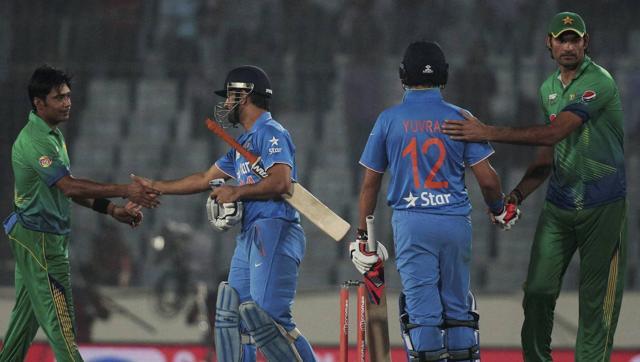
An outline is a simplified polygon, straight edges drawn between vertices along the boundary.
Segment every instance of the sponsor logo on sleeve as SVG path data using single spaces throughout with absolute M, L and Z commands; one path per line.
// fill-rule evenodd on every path
M 550 104 L 556 103 L 555 102 L 557 99 L 557 93 L 552 93 L 554 94 L 549 94 L 548 96 L 548 100 Z
M 592 90 L 587 90 L 583 93 L 582 97 L 582 101 L 587 102 L 589 102 L 595 99 L 596 97 L 596 92 Z
M 39 159 L 39 163 L 41 167 L 46 168 L 50 167 L 52 163 L 52 159 L 47 156 L 41 156 Z
M 269 154 L 271 155 L 276 153 L 280 153 L 282 150 L 282 148 L 280 147 L 275 147 L 278 146 L 279 139 L 274 136 L 268 141 L 271 143 L 271 147 L 268 150 Z

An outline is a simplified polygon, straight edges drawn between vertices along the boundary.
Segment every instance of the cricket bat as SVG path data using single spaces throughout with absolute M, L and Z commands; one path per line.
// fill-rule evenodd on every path
M 367 298 L 367 320 L 366 335 L 370 361 L 391 361 L 390 352 L 387 309 L 386 295 L 384 281 L 384 265 L 378 271 L 370 271 L 365 274 L 365 285 L 373 284 L 378 291 L 377 294 L 369 290 L 369 298 Z M 368 215 L 366 219 L 368 239 L 367 244 L 368 251 L 373 252 L 377 252 L 377 242 L 373 215 Z
M 297 182 L 293 182 L 291 192 L 282 195 L 283 199 L 296 209 L 320 229 L 331 237 L 336 241 L 340 241 L 350 229 L 350 224 L 348 223 Z M 268 174 L 261 164 L 260 158 L 249 151 L 241 145 L 216 122 L 207 118 L 206 123 L 208 129 L 222 139 L 245 158 L 251 165 L 251 170 L 261 178 L 266 178 Z

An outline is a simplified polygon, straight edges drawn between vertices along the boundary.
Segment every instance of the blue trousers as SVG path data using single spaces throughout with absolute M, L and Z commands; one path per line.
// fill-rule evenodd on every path
M 236 247 L 232 258 L 228 281 L 230 286 L 236 290 L 239 295 L 240 303 L 250 300 L 254 301 L 274 319 L 279 324 L 289 331 L 296 327 L 291 311 L 295 297 L 300 264 L 303 258 L 306 247 L 306 241 L 302 227 L 298 224 L 279 219 L 262 219 L 255 222 L 250 229 L 238 235 Z M 296 346 L 304 361 L 315 360 L 311 347 L 305 337 L 301 336 L 296 342 Z M 243 361 L 255 361 L 255 350 L 245 350 Z
M 394 210 L 392 221 L 396 254 L 396 265 L 401 278 L 403 292 L 406 297 L 406 309 L 409 315 L 409 322 L 419 326 L 409 331 L 415 351 L 435 351 L 444 347 L 445 337 L 449 349 L 461 349 L 475 345 L 474 331 L 469 328 L 453 328 L 445 335 L 442 330 L 443 318 L 467 321 L 472 319 L 468 297 L 470 285 L 471 236 L 472 232 L 471 221 L 468 216 L 458 216 L 429 214 L 411 211 Z

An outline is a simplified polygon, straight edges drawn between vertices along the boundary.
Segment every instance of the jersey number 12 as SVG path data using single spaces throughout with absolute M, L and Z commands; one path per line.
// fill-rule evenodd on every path
M 430 170 L 424 184 L 425 188 L 435 189 L 446 188 L 448 187 L 448 181 L 434 181 L 435 176 L 442 166 L 446 157 L 446 150 L 443 141 L 438 138 L 428 138 L 422 145 L 420 150 L 425 156 L 431 146 L 436 146 L 438 150 L 438 159 Z M 416 137 L 412 137 L 410 142 L 404 149 L 402 154 L 403 158 L 410 154 L 412 169 L 413 179 L 416 190 L 421 188 L 421 178 L 419 173 L 418 160 L 418 149 Z

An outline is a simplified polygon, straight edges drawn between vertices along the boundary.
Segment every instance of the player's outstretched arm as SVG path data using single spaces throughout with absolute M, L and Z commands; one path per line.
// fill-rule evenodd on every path
M 176 180 L 153 180 L 140 176 L 131 174 L 131 178 L 133 182 L 140 184 L 144 186 L 159 190 L 162 194 L 182 195 L 199 193 L 209 190 L 209 180 L 220 178 L 227 179 L 231 178 L 227 174 L 223 173 L 217 166 L 212 165 L 208 170 L 192 174 Z
M 453 140 L 471 142 L 480 142 L 489 141 L 505 143 L 529 145 L 552 146 L 566 137 L 583 123 L 583 119 L 574 113 L 569 111 L 560 112 L 554 121 L 552 125 L 540 125 L 516 128 L 512 127 L 500 127 L 487 125 L 483 123 L 477 118 L 465 111 L 460 111 L 465 120 L 446 120 L 445 124 L 442 128 L 443 133 L 449 135 Z
M 503 195 L 500 180 L 495 170 L 490 163 L 488 159 L 484 159 L 471 167 L 473 173 L 479 185 L 485 201 L 491 212 L 496 213 L 502 212 L 503 204 Z
M 519 205 L 527 196 L 533 192 L 548 178 L 552 171 L 553 157 L 553 147 L 540 147 L 536 150 L 536 154 L 535 158 L 528 167 L 522 179 L 508 196 L 508 200 L 512 200 Z
M 159 203 L 158 197 L 161 193 L 161 191 L 148 186 L 133 182 L 126 184 L 110 184 L 97 182 L 92 180 L 75 178 L 69 174 L 59 179 L 55 184 L 66 196 L 75 199 L 95 199 L 115 197 L 122 197 L 148 208 L 156 207 Z

